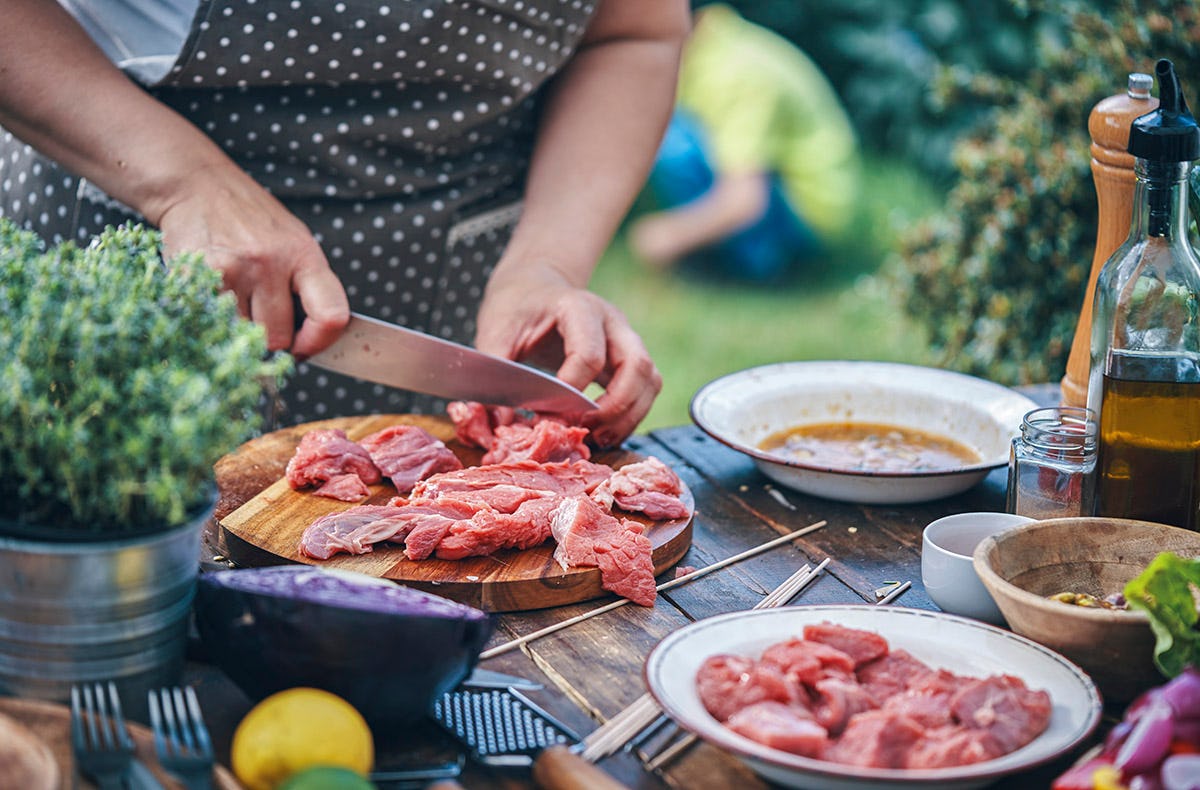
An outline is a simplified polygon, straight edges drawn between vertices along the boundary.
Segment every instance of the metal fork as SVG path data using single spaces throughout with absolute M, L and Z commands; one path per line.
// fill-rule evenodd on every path
M 156 751 L 159 762 L 164 769 L 178 777 L 191 790 L 209 790 L 212 786 L 211 776 L 214 762 L 213 749 L 209 734 L 203 720 L 201 710 L 194 689 L 190 687 L 162 688 L 156 694 L 153 690 L 148 693 L 148 704 Z
M 80 772 L 95 782 L 103 790 L 120 790 L 125 787 L 125 778 L 130 769 L 134 752 L 134 743 L 126 728 L 116 687 L 113 682 L 73 687 L 71 691 L 71 739 L 73 754 Z

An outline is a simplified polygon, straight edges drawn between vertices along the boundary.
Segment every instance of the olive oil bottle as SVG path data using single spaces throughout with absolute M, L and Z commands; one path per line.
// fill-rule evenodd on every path
M 1097 280 L 1093 310 L 1088 406 L 1098 413 L 1099 425 L 1095 514 L 1152 521 L 1200 530 L 1200 264 L 1188 238 L 1188 180 L 1193 160 L 1200 158 L 1200 128 L 1188 109 L 1172 63 L 1161 59 L 1154 70 L 1159 84 L 1159 108 L 1134 120 L 1130 130 L 1129 151 L 1135 158 L 1135 186 L 1130 235 L 1104 265 Z

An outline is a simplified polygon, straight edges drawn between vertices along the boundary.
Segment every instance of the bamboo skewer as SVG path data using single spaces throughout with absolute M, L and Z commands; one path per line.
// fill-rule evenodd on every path
M 732 564 L 808 534 L 826 525 L 826 521 L 822 520 L 806 527 L 771 540 L 765 543 L 672 580 L 656 586 L 657 592 L 663 592 L 703 576 Z M 479 656 L 480 661 L 500 655 L 529 642 L 598 615 L 611 611 L 629 603 L 628 599 L 623 598 L 481 652 Z

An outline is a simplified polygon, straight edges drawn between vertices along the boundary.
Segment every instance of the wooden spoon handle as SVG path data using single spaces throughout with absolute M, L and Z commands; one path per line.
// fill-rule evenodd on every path
M 553 746 L 544 750 L 534 762 L 532 773 L 535 784 L 545 790 L 629 790 L 626 786 L 597 767 L 563 746 Z

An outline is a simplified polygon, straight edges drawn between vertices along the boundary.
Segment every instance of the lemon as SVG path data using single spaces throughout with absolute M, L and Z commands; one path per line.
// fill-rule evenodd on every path
M 360 713 L 345 700 L 329 692 L 313 688 L 299 687 L 279 692 L 266 698 L 253 707 L 236 728 L 231 745 L 231 762 L 236 777 L 250 790 L 275 790 L 298 772 L 318 766 L 344 767 L 365 777 L 373 766 L 374 746 L 371 731 Z
M 376 786 L 358 773 L 347 768 L 334 766 L 319 766 L 303 770 L 285 781 L 278 790 L 375 790 Z

